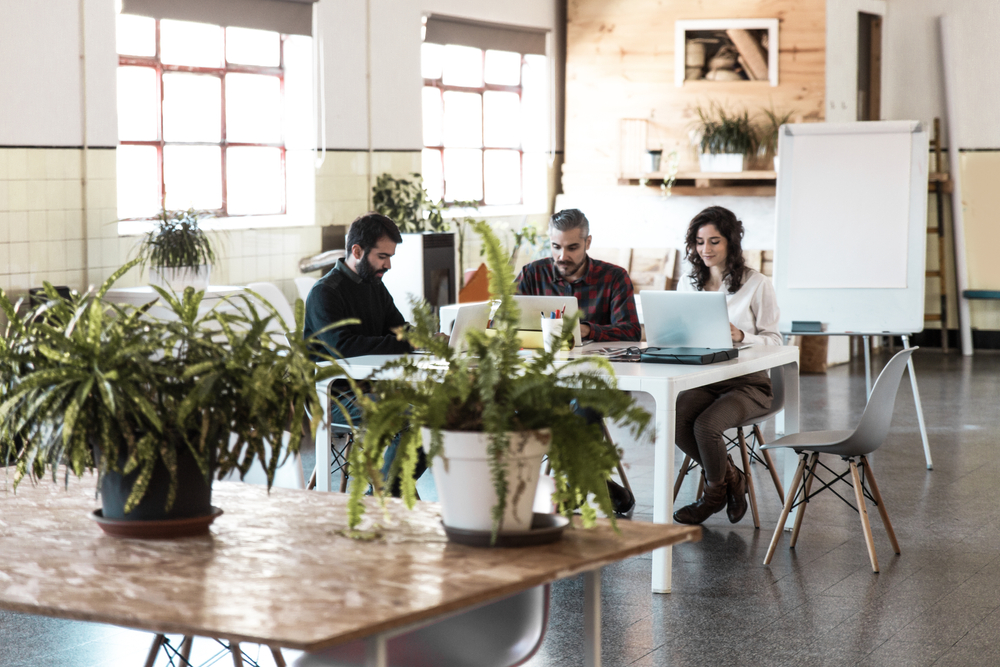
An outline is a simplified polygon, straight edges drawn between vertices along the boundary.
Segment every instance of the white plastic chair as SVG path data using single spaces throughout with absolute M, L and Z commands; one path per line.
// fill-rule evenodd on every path
M 767 566 L 771 560 L 791 509 L 799 506 L 790 541 L 790 548 L 794 548 L 809 499 L 839 481 L 852 485 L 857 508 L 841 496 L 845 502 L 859 513 L 873 571 L 877 573 L 879 569 L 865 502 L 866 497 L 876 505 L 895 553 L 900 555 L 900 549 L 867 456 L 879 448 L 887 437 L 891 423 L 895 399 L 903 372 L 912 353 L 918 348 L 914 347 L 901 351 L 892 358 L 877 378 L 858 426 L 853 430 L 820 431 L 791 434 L 764 446 L 763 449 L 790 448 L 800 455 L 801 459 L 785 498 L 784 506 L 764 562 Z M 848 462 L 849 470 L 838 474 L 819 461 L 820 453 L 836 455 Z M 830 482 L 820 480 L 822 487 L 815 494 L 811 494 L 811 486 L 816 477 L 817 466 L 821 466 L 836 477 Z M 867 486 L 858 472 L 861 467 Z
M 512 596 L 432 623 L 389 639 L 387 649 L 389 667 L 512 667 L 528 660 L 541 644 L 548 623 L 550 586 L 542 585 Z M 365 641 L 360 640 L 335 646 L 318 653 L 302 655 L 292 667 L 361 667 L 365 664 Z
M 247 288 L 255 292 L 272 305 L 280 317 L 283 319 L 288 330 L 293 329 L 295 324 L 294 312 L 283 292 L 275 285 L 269 282 L 254 282 L 248 284 Z M 275 326 L 279 326 L 276 322 Z
M 294 283 L 297 289 L 299 297 L 304 301 L 306 301 L 309 292 L 318 279 L 310 277 L 299 277 L 294 279 Z

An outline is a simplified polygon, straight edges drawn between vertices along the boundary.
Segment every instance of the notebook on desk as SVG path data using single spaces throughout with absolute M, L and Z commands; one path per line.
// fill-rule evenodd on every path
M 738 348 L 733 346 L 725 292 L 698 292 L 646 291 L 640 293 L 648 347 L 641 353 L 641 361 L 655 363 L 700 364 L 714 363 L 734 358 L 738 355 Z

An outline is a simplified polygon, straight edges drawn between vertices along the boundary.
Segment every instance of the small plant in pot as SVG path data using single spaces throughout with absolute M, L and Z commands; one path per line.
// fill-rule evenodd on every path
M 750 120 L 748 111 L 730 112 L 723 105 L 714 102 L 705 107 L 698 106 L 696 110 L 698 119 L 693 130 L 700 150 L 699 159 L 701 172 L 743 172 L 745 157 L 754 154 L 757 148 L 757 140 L 754 128 Z
M 153 222 L 153 227 L 139 243 L 137 254 L 143 268 L 149 266 L 149 280 L 151 285 L 162 286 L 180 293 L 189 286 L 202 291 L 208 287 L 211 268 L 216 260 L 216 252 L 208 235 L 199 225 L 199 221 L 212 215 L 206 212 L 190 209 L 186 211 L 162 211 Z
M 766 162 L 771 161 L 769 167 L 773 166 L 775 172 L 778 167 L 778 151 L 779 133 L 781 126 L 790 122 L 794 114 L 790 111 L 785 113 L 777 112 L 772 108 L 761 109 L 765 117 L 758 130 L 759 138 L 758 157 Z
M 520 354 L 518 309 L 513 300 L 514 276 L 505 251 L 487 223 L 479 222 L 473 226 L 482 239 L 489 268 L 491 297 L 500 302 L 493 318 L 494 336 L 471 330 L 467 336 L 468 354 L 457 353 L 443 338 L 435 337 L 436 323 L 425 304 L 415 306 L 415 326 L 397 334 L 430 355 L 401 357 L 388 363 L 374 375 L 376 399 L 364 401 L 361 446 L 352 449 L 350 465 L 353 478 L 349 508 L 351 529 L 359 527 L 365 507 L 362 499 L 370 484 L 374 495 L 382 500 L 386 489 L 380 473 L 384 452 L 397 433 L 401 433 L 391 476 L 399 473 L 405 502 L 411 506 L 415 499 L 414 468 L 420 446 L 425 449 L 433 470 L 446 528 L 492 532 L 492 539 L 505 532 L 526 530 L 531 527 L 532 509 L 542 456 L 547 453 L 556 487 L 553 499 L 568 516 L 579 506 L 584 526 L 594 525 L 597 506 L 609 517 L 614 517 L 606 483 L 620 455 L 603 437 L 601 425 L 589 422 L 575 407 L 591 408 L 641 436 L 651 417 L 615 386 L 611 366 L 602 357 L 557 361 L 557 353 L 539 351 L 530 357 Z M 573 320 L 567 320 L 558 350 L 573 339 Z
M 96 291 L 63 299 L 46 283 L 47 302 L 23 311 L 0 290 L 0 305 L 8 319 L 7 335 L 1 339 L 0 459 L 14 467 L 14 489 L 26 476 L 38 481 L 50 471 L 54 480 L 61 465 L 80 477 L 88 468 L 99 470 L 103 518 L 138 522 L 211 516 L 211 477 L 237 470 L 244 475 L 256 459 L 265 468 L 269 486 L 282 459 L 298 451 L 306 428 L 314 432 L 324 411 L 315 383 L 343 373 L 336 361 L 323 368 L 311 359 L 308 342 L 301 339 L 304 305 L 296 302 L 296 322 L 287 327 L 273 325 L 277 313 L 258 297 L 234 298 L 231 308 L 201 308 L 203 293 L 189 288 L 180 296 L 157 288 L 172 314 L 170 320 L 150 318 L 144 309 L 107 303 L 103 298 L 109 287 L 139 260 L 135 260 L 118 271 Z M 286 337 L 276 332 L 293 326 L 295 331 Z

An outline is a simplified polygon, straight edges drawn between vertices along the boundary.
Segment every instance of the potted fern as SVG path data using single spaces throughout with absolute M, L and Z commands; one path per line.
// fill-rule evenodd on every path
M 513 300 L 514 275 L 504 249 L 486 222 L 476 222 L 473 227 L 482 239 L 489 269 L 491 297 L 500 302 L 493 318 L 494 336 L 471 330 L 467 336 L 468 354 L 460 354 L 435 335 L 437 324 L 426 305 L 415 305 L 415 326 L 397 335 L 430 354 L 392 359 L 374 375 L 376 400 L 364 399 L 361 446 L 352 448 L 350 465 L 354 479 L 349 502 L 349 525 L 356 530 L 366 509 L 362 499 L 370 484 L 374 496 L 383 500 L 386 488 L 380 473 L 384 451 L 397 433 L 402 432 L 391 475 L 400 474 L 404 501 L 411 507 L 416 497 L 412 473 L 421 446 L 427 451 L 442 504 L 443 523 L 448 527 L 498 534 L 530 528 L 532 503 L 543 453 L 548 456 L 557 489 L 553 498 L 568 514 L 580 506 L 584 526 L 594 525 L 597 506 L 609 517 L 614 517 L 606 482 L 621 455 L 608 445 L 598 424 L 591 424 L 574 409 L 574 399 L 579 407 L 596 409 L 611 420 L 629 427 L 637 437 L 644 431 L 651 417 L 615 386 L 611 367 L 602 357 L 557 362 L 553 353 L 520 354 L 518 310 Z M 566 321 L 562 343 L 567 343 L 573 335 L 572 321 Z M 450 476 L 466 482 L 464 489 L 452 490 Z M 476 517 L 469 517 L 471 507 L 484 508 Z M 479 472 L 469 472 L 474 458 Z
M 748 111 L 736 112 L 727 111 L 723 105 L 712 102 L 706 109 L 700 106 L 695 109 L 698 117 L 695 127 L 696 142 L 700 149 L 699 160 L 701 172 L 738 172 L 743 171 L 746 156 L 753 155 L 757 148 L 757 140 L 754 128 L 750 120 Z
M 199 225 L 199 221 L 211 214 L 190 209 L 185 211 L 168 211 L 164 209 L 153 222 L 153 227 L 144 237 L 138 247 L 137 257 L 144 268 L 148 265 L 150 284 L 182 292 L 189 286 L 202 291 L 208 287 L 211 268 L 216 260 L 216 253 L 210 238 Z
M 256 459 L 263 465 L 270 485 L 279 462 L 299 449 L 305 425 L 314 431 L 324 411 L 315 384 L 343 373 L 335 361 L 323 368 L 311 359 L 308 342 L 301 339 L 304 305 L 297 301 L 295 324 L 271 326 L 278 314 L 263 300 L 250 294 L 233 300 L 230 308 L 201 308 L 202 293 L 189 288 L 180 296 L 156 287 L 171 313 L 170 319 L 152 319 L 144 309 L 105 302 L 104 294 L 138 259 L 116 271 L 98 290 L 62 299 L 48 283 L 44 303 L 23 309 L 0 290 L 0 305 L 8 320 L 6 335 L 0 338 L 0 459 L 13 468 L 14 488 L 27 477 L 34 481 L 65 466 L 78 477 L 90 468 L 99 470 L 103 520 L 131 523 L 206 519 L 197 526 L 204 531 L 216 512 L 211 505 L 211 477 L 236 470 L 244 475 Z M 275 332 L 290 329 L 296 332 L 286 337 Z
M 760 137 L 759 141 L 758 156 L 765 160 L 771 156 L 774 170 L 778 170 L 778 148 L 780 127 L 790 122 L 793 116 L 793 112 L 778 113 L 772 108 L 765 108 L 761 110 L 765 117 L 759 130 Z

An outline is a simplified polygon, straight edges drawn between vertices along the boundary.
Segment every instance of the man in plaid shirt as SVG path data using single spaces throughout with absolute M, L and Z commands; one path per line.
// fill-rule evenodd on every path
M 535 261 L 525 266 L 517 278 L 517 293 L 527 295 L 576 296 L 581 312 L 581 337 L 595 341 L 640 341 L 641 331 L 634 300 L 632 284 L 625 269 L 587 256 L 592 238 L 589 233 L 589 221 L 579 209 L 565 209 L 554 214 L 550 219 L 549 228 L 552 257 Z

